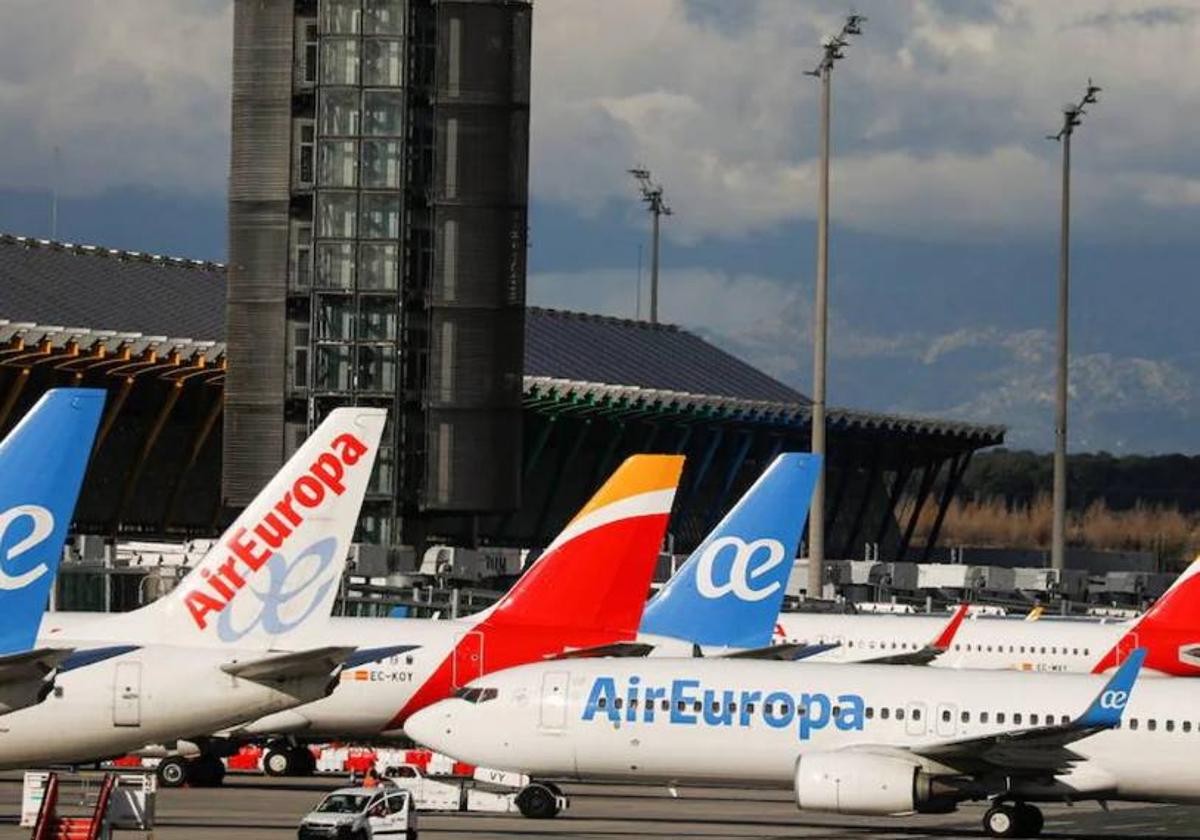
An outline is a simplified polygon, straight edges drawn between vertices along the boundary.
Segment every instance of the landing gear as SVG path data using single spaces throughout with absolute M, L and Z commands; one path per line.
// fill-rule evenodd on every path
M 1039 809 L 1027 803 L 1020 802 L 1016 803 L 996 803 L 986 813 L 983 820 L 984 829 L 990 836 L 1009 838 L 1030 838 L 1040 836 L 1044 823 L 1044 817 Z
M 558 815 L 562 809 L 562 794 L 556 787 L 549 783 L 533 782 L 520 791 L 516 799 L 516 803 L 523 816 L 533 819 L 549 819 Z
M 161 787 L 180 787 L 186 784 L 197 787 L 214 787 L 222 785 L 226 770 L 223 762 L 214 755 L 205 754 L 193 759 L 187 759 L 181 756 L 169 756 L 161 761 L 156 772 Z
M 270 776 L 309 776 L 316 770 L 316 762 L 310 750 L 302 746 L 291 746 L 284 744 L 277 744 L 268 748 L 263 760 L 263 767 L 266 774 Z

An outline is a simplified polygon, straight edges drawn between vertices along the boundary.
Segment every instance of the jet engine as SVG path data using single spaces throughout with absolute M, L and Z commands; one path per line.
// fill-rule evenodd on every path
M 938 790 L 933 776 L 923 771 L 918 763 L 902 757 L 861 752 L 816 752 L 803 754 L 797 763 L 795 778 L 795 793 L 798 806 L 802 809 L 864 815 L 888 815 L 917 812 L 928 813 L 944 813 L 954 810 L 957 798 L 951 789 Z

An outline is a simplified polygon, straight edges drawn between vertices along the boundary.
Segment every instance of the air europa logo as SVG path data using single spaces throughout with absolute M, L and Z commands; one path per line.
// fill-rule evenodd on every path
M 3 560 L 5 564 L 41 545 L 52 534 L 54 527 L 54 518 L 51 512 L 43 507 L 35 505 L 17 505 L 0 514 L 0 540 L 7 535 L 8 530 L 17 520 L 29 519 L 29 533 L 4 553 Z M 47 564 L 42 562 L 22 573 L 14 575 L 9 573 L 3 564 L 0 564 L 0 590 L 10 591 L 22 589 L 36 581 L 49 571 Z
M 781 542 L 775 539 L 763 538 L 747 543 L 744 539 L 734 536 L 726 536 L 713 541 L 699 558 L 696 570 L 696 588 L 702 597 L 714 600 L 731 593 L 740 600 L 747 602 L 755 602 L 765 599 L 780 589 L 783 584 L 777 580 L 756 589 L 752 582 L 778 567 L 784 560 L 786 552 Z M 714 567 L 718 558 L 731 555 L 727 580 L 719 585 L 714 578 Z M 750 562 L 765 551 L 764 555 L 752 568 Z
M 283 547 L 288 538 L 305 520 L 307 513 L 320 507 L 329 496 L 340 496 L 346 489 L 342 482 L 347 467 L 354 467 L 367 451 L 367 446 L 353 434 L 345 433 L 332 440 L 328 451 L 323 451 L 252 529 L 238 528 L 224 545 L 231 553 L 214 571 L 203 567 L 198 571 L 204 583 L 184 595 L 185 604 L 196 626 L 203 631 L 207 627 L 209 613 L 221 613 L 247 582 L 247 576 L 257 572 L 271 561 L 277 550 Z M 278 576 L 274 571 L 271 579 L 276 580 Z
M 624 690 L 620 690 L 612 677 L 598 677 L 594 681 L 582 714 L 582 721 L 591 721 L 600 716 L 613 723 L 654 723 L 658 718 L 674 725 L 724 727 L 749 727 L 760 721 L 770 728 L 783 729 L 795 726 L 799 740 L 808 740 L 813 733 L 832 725 L 842 731 L 862 730 L 864 726 L 865 701 L 859 694 L 841 694 L 835 699 L 824 693 L 802 693 L 797 695 L 781 690 L 725 690 L 703 689 L 700 680 L 676 679 L 668 687 L 642 686 L 639 676 L 631 676 Z

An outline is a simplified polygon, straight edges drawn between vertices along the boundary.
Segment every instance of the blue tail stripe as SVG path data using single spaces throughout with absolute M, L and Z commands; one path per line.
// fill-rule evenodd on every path
M 1085 728 L 1098 727 L 1112 728 L 1119 724 L 1135 683 L 1142 667 L 1147 652 L 1145 648 L 1138 648 L 1131 652 L 1127 659 L 1109 680 L 1088 708 L 1076 722 L 1077 726 Z
M 639 628 L 642 633 L 678 638 L 706 646 L 753 648 L 769 645 L 806 519 L 821 460 L 809 453 L 784 453 L 778 457 L 709 535 L 646 608 Z
M 96 389 L 65 388 L 48 391 L 0 444 L 0 616 L 0 655 L 32 648 L 61 558 L 64 543 L 100 419 L 106 391 Z

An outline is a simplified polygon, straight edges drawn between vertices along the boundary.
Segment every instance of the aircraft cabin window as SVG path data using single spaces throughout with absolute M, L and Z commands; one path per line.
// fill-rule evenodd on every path
M 1090 655 L 1090 649 L 1086 648 L 1084 648 L 1084 655 L 1086 656 Z
M 1038 725 L 1039 721 L 1039 715 L 1036 713 L 1031 713 L 1030 718 L 1030 725 L 1034 726 Z
M 623 708 L 624 703 L 622 698 L 618 697 L 614 699 L 614 708 L 619 710 Z
M 1135 731 L 1139 728 L 1139 722 L 1137 718 L 1132 718 L 1129 722 L 1129 726 L 1130 730 Z
M 896 720 L 903 720 L 905 716 L 905 712 L 903 708 L 897 708 L 895 714 Z
M 639 699 L 635 698 L 630 701 L 629 705 L 631 709 L 636 709 L 638 706 L 638 700 Z
M 1190 721 L 1182 721 L 1182 731 L 1186 733 L 1191 731 L 1192 725 Z
M 831 713 L 832 717 L 837 718 L 839 717 L 841 712 L 841 708 L 836 705 L 832 707 Z
M 881 719 L 885 720 L 889 719 L 890 713 L 890 709 L 887 707 L 881 707 L 880 711 L 880 715 Z
M 745 709 L 745 713 L 752 715 L 755 710 L 755 704 L 751 702 L 746 704 Z
M 942 720 L 945 722 L 950 722 L 952 717 L 951 713 L 948 709 L 942 711 Z
M 1005 724 L 1006 716 L 1004 712 L 996 712 L 996 724 Z
M 736 702 L 730 702 L 728 709 L 731 714 L 737 712 L 737 706 Z
M 661 702 L 661 707 L 662 711 L 667 712 L 670 710 L 671 701 L 668 699 L 663 699 Z
M 713 702 L 711 705 L 711 711 L 715 714 L 719 712 L 719 708 L 720 704 L 717 702 Z
M 1157 727 L 1157 719 L 1149 719 L 1147 722 L 1147 727 L 1148 731 L 1156 731 Z
M 1022 645 L 1019 648 L 1019 652 L 1023 654 L 1027 651 L 1025 651 L 1025 647 L 1026 646 Z
M 405 661 L 407 665 L 412 665 L 414 660 L 413 656 L 409 655 L 408 657 L 407 655 Z
M 1167 732 L 1174 732 L 1175 728 L 1175 722 L 1172 720 L 1167 720 L 1165 723 L 1165 728 Z
M 955 643 L 954 646 L 954 650 L 956 651 L 960 650 L 960 646 L 959 643 Z
M 854 646 L 854 641 L 852 640 L 848 643 L 848 647 L 851 648 L 855 647 Z
M 987 724 L 989 720 L 989 713 L 985 711 L 980 713 L 980 724 Z
M 1066 725 L 1070 723 L 1071 719 L 1069 715 L 1061 715 L 1061 724 Z
M 677 708 L 679 712 L 684 712 L 686 709 L 686 705 L 685 701 L 677 701 Z
M 693 705 L 693 711 L 697 713 L 701 712 L 703 709 L 703 705 L 702 701 L 696 700 Z
M 1045 654 L 1046 652 L 1046 648 L 1045 646 L 1041 646 L 1040 648 L 1040 652 L 1041 654 Z
M 869 706 L 865 710 L 865 719 L 874 719 L 874 708 Z
M 763 709 L 764 707 L 764 715 L 768 716 L 772 716 L 774 712 L 774 705 L 771 703 L 765 703 Z
M 603 697 L 599 697 L 597 701 L 597 708 L 603 710 L 607 708 L 607 698 Z
M 1018 712 L 1013 714 L 1013 721 L 1014 725 L 1021 725 L 1023 720 L 1022 714 Z
M 1079 653 L 1079 652 L 1078 648 L 1072 648 L 1072 655 L 1076 655 L 1076 657 Z
M 986 649 L 988 651 L 987 652 L 991 653 L 992 651 L 992 645 L 988 645 Z
M 964 723 L 970 723 L 970 713 L 967 711 L 963 711 L 960 716 L 961 722 Z

